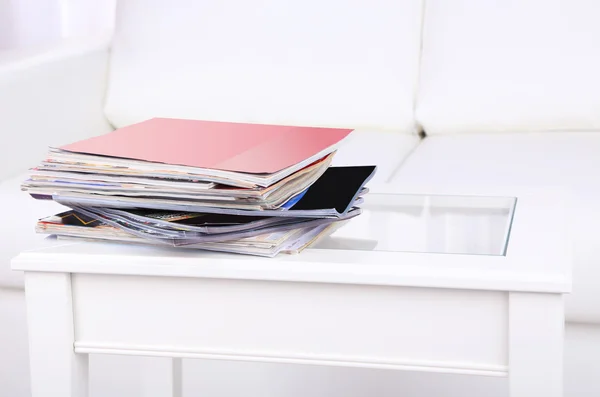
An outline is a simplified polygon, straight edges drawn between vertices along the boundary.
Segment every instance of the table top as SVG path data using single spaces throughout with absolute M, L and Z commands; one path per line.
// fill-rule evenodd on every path
M 569 195 L 561 189 L 541 189 L 503 188 L 489 189 L 465 188 L 443 189 L 427 187 L 404 189 L 384 185 L 373 188 L 365 197 L 362 214 L 299 255 L 281 255 L 275 258 L 264 258 L 199 251 L 119 244 L 55 241 L 22 253 L 12 261 L 13 269 L 35 271 L 222 278 L 387 285 L 422 287 L 569 293 L 571 285 L 571 252 L 568 222 Z

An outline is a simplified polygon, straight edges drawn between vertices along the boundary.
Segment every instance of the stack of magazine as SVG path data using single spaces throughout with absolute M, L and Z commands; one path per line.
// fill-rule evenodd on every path
M 345 129 L 298 127 L 156 118 L 118 129 L 107 134 L 49 150 L 45 159 L 31 171 L 30 177 L 21 187 L 36 199 L 50 199 L 69 207 L 68 211 L 38 220 L 36 232 L 55 235 L 62 239 L 79 239 L 148 244 L 266 256 L 274 256 L 281 252 L 297 253 L 359 214 L 361 204 L 367 191 L 366 184 L 376 171 L 376 166 L 331 167 L 331 161 L 338 148 L 352 131 Z

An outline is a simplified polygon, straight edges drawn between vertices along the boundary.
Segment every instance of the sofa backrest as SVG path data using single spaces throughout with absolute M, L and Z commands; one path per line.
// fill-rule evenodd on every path
M 116 30 L 112 54 L 106 110 L 109 119 L 116 128 L 155 116 L 270 123 L 398 130 L 407 133 L 423 128 L 428 135 L 477 132 L 564 131 L 600 130 L 600 22 L 600 1 L 594 0 L 381 0 L 358 2 L 339 0 L 320 1 L 244 0 L 126 0 L 118 3 Z
M 372 0 L 368 1 L 322 0 L 289 1 L 281 0 L 206 0 L 196 1 L 174 0 L 127 0 L 118 3 L 115 35 L 111 58 L 106 114 L 113 125 L 118 127 L 156 116 L 267 123 L 364 128 L 415 133 L 414 108 L 421 40 L 423 0 Z
M 600 1 L 593 0 L 426 0 L 419 88 L 416 111 L 417 119 L 428 135 L 458 133 L 512 131 L 565 131 L 600 130 L 600 22 Z

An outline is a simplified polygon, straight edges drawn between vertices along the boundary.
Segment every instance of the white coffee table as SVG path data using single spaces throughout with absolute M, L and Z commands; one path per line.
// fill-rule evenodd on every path
M 461 197 L 436 191 L 434 195 L 369 193 L 365 199 L 365 213 L 301 255 L 285 255 L 272 259 L 117 244 L 57 242 L 54 246 L 22 253 L 13 260 L 13 269 L 24 270 L 28 311 L 32 389 L 33 396 L 87 396 L 87 355 L 93 353 L 173 357 L 177 369 L 181 358 L 201 358 L 377 368 L 509 377 L 511 397 L 562 396 L 564 308 L 562 295 L 571 289 L 570 256 L 565 196 L 555 191 L 522 192 L 512 189 L 472 197 L 480 192 L 460 189 Z M 180 387 L 174 387 L 173 395 L 180 395 Z

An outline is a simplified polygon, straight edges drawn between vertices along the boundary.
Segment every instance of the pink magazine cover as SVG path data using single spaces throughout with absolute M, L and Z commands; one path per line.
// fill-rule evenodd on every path
M 86 154 L 116 157 L 194 167 L 246 173 L 262 173 L 271 174 L 301 162 L 336 145 L 351 133 L 352 129 L 283 126 L 164 118 L 154 118 L 149 120 L 121 128 L 107 134 L 62 146 L 62 150 Z

